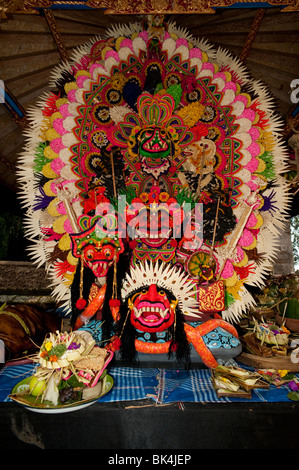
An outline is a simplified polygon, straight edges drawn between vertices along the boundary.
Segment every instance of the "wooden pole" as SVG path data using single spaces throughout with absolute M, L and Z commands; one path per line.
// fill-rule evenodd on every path
M 246 60 L 251 50 L 253 44 L 255 40 L 259 29 L 264 17 L 266 10 L 265 8 L 262 8 L 258 9 L 252 24 L 246 40 L 243 47 L 240 57 L 241 62 L 246 62 Z
M 67 61 L 68 59 L 68 55 L 67 50 L 63 42 L 61 34 L 52 11 L 48 9 L 44 9 L 43 11 L 48 24 L 57 47 L 62 60 Z

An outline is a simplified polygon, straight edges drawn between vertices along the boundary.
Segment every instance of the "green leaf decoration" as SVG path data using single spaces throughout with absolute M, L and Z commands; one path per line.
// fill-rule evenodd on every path
M 276 176 L 274 163 L 274 159 L 273 155 L 269 152 L 264 152 L 264 154 L 258 157 L 265 162 L 266 166 L 265 170 L 263 172 L 259 173 L 266 178 L 268 180 L 275 179 Z
M 178 106 L 181 100 L 182 93 L 182 89 L 180 84 L 173 84 L 175 85 L 171 85 L 167 90 L 167 93 L 171 95 L 174 98 L 175 102 L 175 108 Z
M 183 203 L 187 203 L 191 205 L 191 209 L 193 209 L 194 208 L 197 201 L 196 202 L 196 198 L 191 192 L 188 188 L 183 188 L 176 196 L 177 201 L 180 206 L 184 205 L 183 204 Z
M 230 293 L 226 291 L 225 292 L 225 304 L 226 308 L 228 308 L 232 305 L 234 304 L 235 300 L 231 293 Z
M 42 171 L 43 168 L 45 164 L 51 161 L 44 156 L 44 152 L 45 148 L 49 145 L 45 142 L 40 142 L 37 147 L 35 152 L 34 159 L 34 173 L 38 173 L 38 172 Z

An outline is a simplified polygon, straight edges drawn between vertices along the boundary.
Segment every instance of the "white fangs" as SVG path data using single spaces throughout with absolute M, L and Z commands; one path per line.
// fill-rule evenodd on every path
M 147 313 L 151 312 L 153 314 L 159 315 L 162 319 L 166 318 L 169 313 L 169 309 L 168 308 L 166 309 L 155 307 L 142 307 L 139 309 L 138 310 L 135 306 L 134 308 L 134 313 L 136 318 L 139 318 L 143 313 Z
M 87 261 L 87 264 L 90 269 L 94 271 L 93 272 L 101 275 L 104 273 L 105 273 L 107 267 L 107 263 L 106 261 L 102 261 L 96 262 Z

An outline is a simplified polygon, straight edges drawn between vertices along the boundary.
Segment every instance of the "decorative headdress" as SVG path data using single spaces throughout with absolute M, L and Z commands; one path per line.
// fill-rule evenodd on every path
M 57 91 L 42 96 L 37 106 L 28 111 L 31 124 L 26 131 L 27 143 L 19 162 L 19 189 L 26 213 L 25 228 L 32 245 L 29 249 L 32 258 L 40 267 L 45 263 L 53 288 L 53 296 L 70 308 L 70 292 L 79 259 L 72 254 L 71 234 L 78 233 L 71 221 L 77 222 L 86 210 L 93 207 L 93 201 L 87 198 L 91 189 L 104 185 L 110 200 L 116 186 L 134 189 L 138 197 L 148 190 L 147 181 L 152 177 L 163 182 L 161 190 L 175 197 L 183 187 L 198 188 L 209 224 L 207 232 L 214 235 L 214 227 L 221 228 L 221 241 L 215 236 L 212 250 L 216 268 L 215 278 L 224 281 L 226 309 L 222 312 L 224 319 L 237 320 L 255 301 L 246 286 L 261 287 L 271 268 L 278 250 L 277 240 L 287 218 L 290 199 L 289 185 L 283 175 L 287 170 L 287 149 L 279 135 L 284 122 L 274 113 L 274 103 L 264 84 L 251 78 L 245 67 L 228 52 L 211 46 L 172 24 L 159 28 L 158 38 L 152 36 L 154 29 L 135 24 L 110 29 L 105 40 L 95 39 L 74 51 L 70 61 L 55 68 L 50 83 Z M 153 166 L 143 168 L 138 153 L 138 134 L 144 129 L 158 124 L 167 131 L 176 150 L 157 170 Z M 141 275 L 148 273 L 154 282 L 153 272 L 170 273 L 176 293 L 180 295 L 178 284 L 181 279 L 189 300 L 184 302 L 185 310 L 193 313 L 195 305 L 191 300 L 191 284 L 169 267 L 155 268 L 145 265 L 129 275 L 139 284 Z M 194 172 L 188 161 L 188 144 L 201 141 L 201 136 L 210 142 L 211 162 L 200 175 L 201 161 Z M 205 254 L 210 251 L 211 237 L 207 234 L 199 250 Z M 185 272 L 196 285 L 198 278 L 192 276 L 186 259 Z M 224 192 L 228 197 L 218 208 L 217 203 Z M 112 180 L 113 169 L 117 170 L 117 180 Z M 62 197 L 62 191 L 67 190 L 67 197 Z M 256 195 L 256 203 L 252 201 L 252 195 Z M 217 214 L 218 224 L 213 223 Z
M 183 314 L 187 316 L 199 316 L 199 306 L 197 301 L 195 298 L 194 285 L 186 276 L 185 272 L 180 272 L 178 268 L 169 264 L 162 263 L 144 262 L 131 269 L 129 273 L 127 273 L 122 288 L 121 294 L 123 300 L 129 297 L 131 293 L 145 286 L 149 286 L 154 284 L 171 292 L 178 301 L 178 304 Z

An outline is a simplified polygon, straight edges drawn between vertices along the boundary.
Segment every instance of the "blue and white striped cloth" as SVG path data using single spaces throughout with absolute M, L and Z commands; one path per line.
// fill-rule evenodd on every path
M 157 403 L 187 402 L 216 403 L 241 402 L 290 402 L 287 396 L 290 390 L 286 384 L 278 388 L 273 385 L 268 389 L 256 389 L 252 390 L 252 394 L 250 399 L 235 397 L 224 397 L 218 398 L 211 379 L 211 372 L 207 369 L 178 370 L 174 369 L 161 369 L 159 376 L 159 385 L 157 391 Z
M 106 395 L 100 398 L 99 401 L 104 402 L 126 401 L 143 399 L 148 398 L 154 398 L 156 395 L 158 369 L 137 368 L 129 367 L 110 367 L 108 373 L 112 376 L 114 383 L 112 390 Z M 28 364 L 23 364 L 4 367 L 0 372 L 0 402 L 10 402 L 11 400 L 8 396 L 16 384 L 27 377 L 32 375 L 36 366 L 32 363 Z
M 290 401 L 287 397 L 289 390 L 287 385 L 279 387 L 271 386 L 269 390 L 259 389 L 252 390 L 252 399 L 226 397 L 218 398 L 212 383 L 210 371 L 207 369 L 193 369 L 189 370 L 179 369 L 150 368 L 132 367 L 110 367 L 108 373 L 113 377 L 114 385 L 111 391 L 99 399 L 99 402 L 111 402 L 150 399 L 158 404 L 162 404 L 178 402 L 199 402 L 203 403 L 236 402 L 286 402 Z M 0 402 L 8 402 L 12 401 L 8 397 L 15 385 L 26 377 L 32 375 L 35 365 L 26 363 L 28 364 L 10 365 L 3 367 L 0 371 Z

